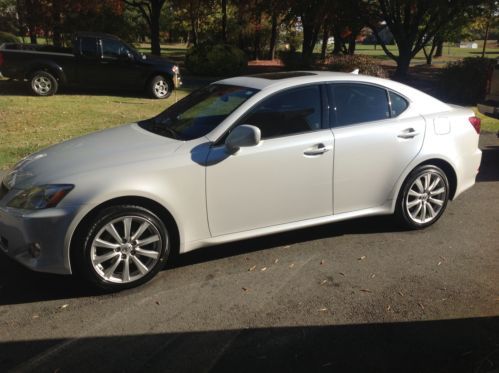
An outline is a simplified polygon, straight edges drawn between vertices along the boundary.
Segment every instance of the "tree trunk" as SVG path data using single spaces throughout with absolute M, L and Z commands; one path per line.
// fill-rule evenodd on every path
M 151 53 L 154 55 L 161 56 L 160 37 L 160 22 L 161 6 L 155 0 L 151 5 L 150 23 L 151 33 Z
M 227 0 L 222 0 L 222 40 L 225 44 L 227 41 Z
M 277 15 L 274 11 L 272 14 L 271 21 L 271 33 L 269 51 L 269 59 L 274 61 L 277 42 L 277 29 L 278 27 L 277 20 L 278 22 Z
M 307 23 L 303 22 L 303 33 L 302 54 L 302 58 L 305 65 L 309 65 L 312 59 L 313 52 L 315 45 L 317 42 L 319 30 L 314 23 Z
M 258 4 L 256 0 L 255 5 L 256 10 L 255 17 L 255 24 L 254 45 L 254 49 L 255 59 L 259 61 L 260 55 L 260 51 L 261 31 L 260 33 L 261 25 L 261 13 L 258 8 L 257 6 Z
M 53 26 L 52 33 L 53 31 L 53 43 L 55 47 L 61 47 L 62 45 L 62 38 L 61 31 L 62 33 L 61 16 L 61 10 L 62 12 L 60 1 L 61 0 L 57 0 L 53 2 L 52 16 Z
M 356 35 L 352 35 L 349 41 L 348 49 L 348 53 L 349 55 L 353 55 L 355 53 L 356 45 Z
M 395 73 L 395 78 L 399 79 L 403 78 L 407 75 L 412 57 L 411 55 L 411 51 L 408 49 L 399 47 L 399 55 L 396 62 L 397 62 L 397 67 Z
M 488 37 L 489 37 L 490 19 L 490 17 L 487 21 L 485 33 L 483 45 L 482 53 L 481 57 L 484 58 L 485 56 L 486 49 Z
M 191 18 L 191 41 L 194 46 L 198 44 L 198 31 L 197 29 L 196 20 Z
M 437 43 L 436 50 L 434 57 L 442 57 L 443 53 L 444 42 L 443 40 L 439 38 Z
M 335 26 L 334 33 L 334 42 L 333 55 L 339 55 L 342 53 L 343 45 L 343 40 L 341 36 L 341 32 L 338 27 L 337 29 Z
M 329 20 L 326 19 L 323 26 L 322 44 L 321 51 L 321 60 L 323 61 L 326 59 L 328 43 L 329 35 L 329 28 L 330 30 L 329 24 Z
M 37 44 L 37 36 L 35 30 L 34 31 L 31 27 L 29 30 L 30 42 L 32 44 Z

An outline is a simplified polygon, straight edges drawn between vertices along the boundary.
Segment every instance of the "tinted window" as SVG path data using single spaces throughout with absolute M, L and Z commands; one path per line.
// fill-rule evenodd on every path
M 113 59 L 117 59 L 121 57 L 125 56 L 128 54 L 128 50 L 125 45 L 121 42 L 117 40 L 106 39 L 102 39 L 102 52 L 103 58 Z
M 391 111 L 392 117 L 395 117 L 399 115 L 408 108 L 408 103 L 404 98 L 393 92 L 389 92 L 389 94 L 391 105 Z
M 243 119 L 239 121 L 239 124 L 251 124 L 261 129 L 262 139 L 265 139 L 297 133 L 313 131 L 321 128 L 321 103 L 320 88 L 317 86 L 309 86 L 289 90 L 274 95 L 255 106 Z
M 217 84 L 213 84 L 206 87 L 195 91 L 170 107 L 158 116 L 140 123 L 140 126 L 145 129 L 157 134 L 182 140 L 191 140 L 205 135 L 211 131 L 216 127 L 230 114 L 243 103 L 258 91 L 251 88 Z
M 81 55 L 87 57 L 97 57 L 97 46 L 96 39 L 94 38 L 81 38 Z
M 381 88 L 363 84 L 330 84 L 329 88 L 334 104 L 331 106 L 334 108 L 333 115 L 334 126 L 339 126 L 352 124 L 386 119 L 390 117 L 390 113 L 386 90 Z

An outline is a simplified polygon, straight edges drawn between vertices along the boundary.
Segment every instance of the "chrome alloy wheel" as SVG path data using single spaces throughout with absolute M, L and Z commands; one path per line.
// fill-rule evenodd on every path
M 122 216 L 107 223 L 96 235 L 92 243 L 90 254 L 92 265 L 97 274 L 103 279 L 110 282 L 123 284 L 133 282 L 141 278 L 150 272 L 155 266 L 160 259 L 163 244 L 160 232 L 156 226 L 149 220 L 140 216 Z
M 410 219 L 417 223 L 422 224 L 429 223 L 438 217 L 445 204 L 447 191 L 445 182 L 437 173 L 431 172 L 427 172 L 420 175 L 411 185 L 407 194 L 405 202 L 406 208 Z
M 155 93 L 156 97 L 161 98 L 165 97 L 168 93 L 169 91 L 169 87 L 167 81 L 163 79 L 162 79 L 160 80 L 159 80 L 155 83 L 153 88 Z
M 44 76 L 37 76 L 32 82 L 32 87 L 35 92 L 41 95 L 45 95 L 49 93 L 52 88 L 52 83 L 50 79 L 48 77 Z

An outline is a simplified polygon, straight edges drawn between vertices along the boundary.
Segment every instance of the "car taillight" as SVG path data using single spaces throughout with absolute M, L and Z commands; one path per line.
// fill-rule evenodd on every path
M 0 51 L 0 66 L 2 66 L 4 61 L 3 56 L 3 55 Z
M 480 135 L 481 125 L 481 119 L 475 116 L 471 117 L 468 117 L 469 121 L 474 128 L 478 135 L 479 133 Z

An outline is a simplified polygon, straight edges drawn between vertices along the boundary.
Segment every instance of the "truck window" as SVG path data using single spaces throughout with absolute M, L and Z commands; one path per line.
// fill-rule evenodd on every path
M 126 56 L 128 52 L 128 50 L 124 44 L 117 40 L 107 39 L 102 39 L 102 44 L 103 58 L 112 59 L 117 59 Z
M 94 58 L 97 57 L 97 43 L 95 38 L 82 38 L 80 39 L 81 47 L 81 55 L 85 57 L 90 57 Z

